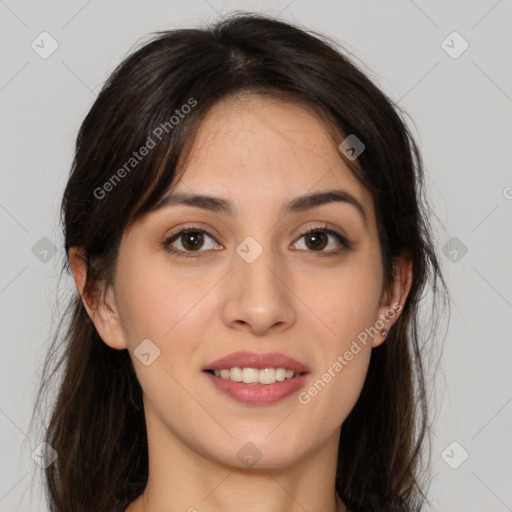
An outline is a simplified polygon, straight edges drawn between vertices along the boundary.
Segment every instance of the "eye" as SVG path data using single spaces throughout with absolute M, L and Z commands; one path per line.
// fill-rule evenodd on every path
M 352 245 L 345 236 L 333 230 L 329 229 L 325 225 L 325 227 L 310 228 L 301 234 L 299 240 L 303 238 L 305 239 L 306 250 L 313 252 L 325 253 L 326 256 L 337 254 L 343 249 L 348 250 L 352 250 Z M 329 243 L 329 236 L 335 239 L 334 249 L 323 251 Z M 296 241 L 293 245 L 295 249 L 299 245 Z
M 214 238 L 205 231 L 197 228 L 185 228 L 165 240 L 162 244 L 165 250 L 178 256 L 187 257 L 194 257 L 193 252 L 205 252 L 200 250 L 205 244 L 205 237 L 214 240 Z M 206 248 L 206 250 L 210 249 L 214 249 L 216 248 L 211 246 Z M 176 244 L 181 247 L 176 248 L 173 244 Z
M 189 227 L 181 230 L 166 239 L 161 243 L 164 250 L 179 257 L 196 257 L 200 254 L 193 254 L 212 250 L 218 250 L 221 246 L 216 247 L 215 240 L 210 234 L 199 228 Z M 306 251 L 318 253 L 323 256 L 332 256 L 337 254 L 343 250 L 352 250 L 352 245 L 344 235 L 326 227 L 313 227 L 308 229 L 302 233 L 298 240 L 304 238 L 306 242 Z M 334 247 L 327 251 L 323 250 L 329 245 L 329 237 L 334 239 Z M 205 241 L 209 239 L 213 241 L 213 245 L 205 246 Z M 298 241 L 291 246 L 295 249 L 304 250 L 298 246 Z

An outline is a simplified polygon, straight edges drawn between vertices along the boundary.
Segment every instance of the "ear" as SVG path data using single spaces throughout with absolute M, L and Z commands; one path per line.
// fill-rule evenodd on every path
M 78 292 L 89 316 L 94 324 L 99 335 L 106 344 L 112 348 L 120 350 L 127 348 L 125 337 L 120 323 L 115 300 L 115 295 L 111 286 L 106 291 L 104 300 L 100 300 L 98 304 L 93 304 L 92 298 L 88 296 L 85 290 L 85 286 L 87 281 L 87 264 L 82 251 L 76 247 L 70 247 L 68 255 L 69 263 Z
M 372 346 L 375 348 L 380 345 L 385 341 L 386 337 L 382 335 L 382 331 L 389 331 L 393 324 L 398 320 L 410 290 L 412 283 L 412 261 L 408 255 L 403 254 L 397 258 L 394 267 L 394 280 L 389 291 L 385 291 L 379 309 L 379 317 L 375 323 L 376 328 L 384 324 L 373 338 Z

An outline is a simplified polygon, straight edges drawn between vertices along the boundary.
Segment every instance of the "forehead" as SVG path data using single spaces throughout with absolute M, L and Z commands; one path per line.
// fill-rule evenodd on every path
M 223 195 L 231 195 L 235 192 L 253 195 L 269 194 L 290 197 L 321 189 L 342 187 L 368 206 L 372 203 L 371 195 L 357 179 L 342 158 L 337 147 L 341 140 L 336 140 L 316 113 L 307 106 L 269 96 L 247 94 L 221 101 L 214 105 L 202 121 L 192 145 L 183 169 L 183 181 L 179 180 L 172 189 L 176 192 L 200 192 L 207 189 Z

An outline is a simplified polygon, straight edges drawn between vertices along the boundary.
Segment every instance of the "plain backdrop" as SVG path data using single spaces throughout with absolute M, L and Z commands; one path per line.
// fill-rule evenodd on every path
M 2 332 L 0 363 L 0 512 L 46 511 L 33 452 L 40 441 L 27 436 L 38 376 L 51 332 L 64 305 L 58 303 L 57 283 L 64 255 L 58 215 L 61 196 L 69 172 L 77 130 L 107 76 L 145 34 L 160 30 L 204 24 L 234 10 L 250 10 L 278 16 L 330 36 L 359 58 L 364 71 L 407 112 L 424 159 L 429 197 L 439 221 L 436 231 L 437 244 L 452 296 L 452 310 L 441 360 L 432 455 L 433 477 L 430 494 L 434 511 L 497 512 L 512 510 L 512 373 L 509 368 L 512 358 L 512 227 L 512 4 L 511 0 L 459 1 L 450 2 L 414 0 L 376 1 L 286 0 L 257 2 L 222 0 L 155 1 L 73 0 L 66 1 L 0 0 L 0 107 L 1 111 L 0 196 L 0 305 Z M 60 291 L 73 287 L 70 276 L 62 278 Z

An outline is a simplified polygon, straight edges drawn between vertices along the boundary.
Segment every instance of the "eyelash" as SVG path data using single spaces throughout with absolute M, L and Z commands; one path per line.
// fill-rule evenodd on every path
M 328 229 L 326 224 L 325 228 L 320 227 L 310 228 L 300 234 L 297 240 L 312 233 L 324 233 L 332 235 L 342 247 L 335 250 L 327 251 L 307 251 L 305 252 L 317 253 L 320 257 L 331 256 L 335 256 L 344 250 L 352 250 L 353 248 L 352 244 L 342 235 L 334 230 Z M 215 238 L 205 230 L 191 226 L 181 230 L 167 238 L 161 243 L 164 250 L 176 256 L 188 258 L 193 257 L 197 257 L 196 253 L 206 252 L 204 251 L 183 251 L 172 248 L 170 244 L 179 238 L 183 233 L 194 232 L 199 232 L 205 234 L 213 239 Z

